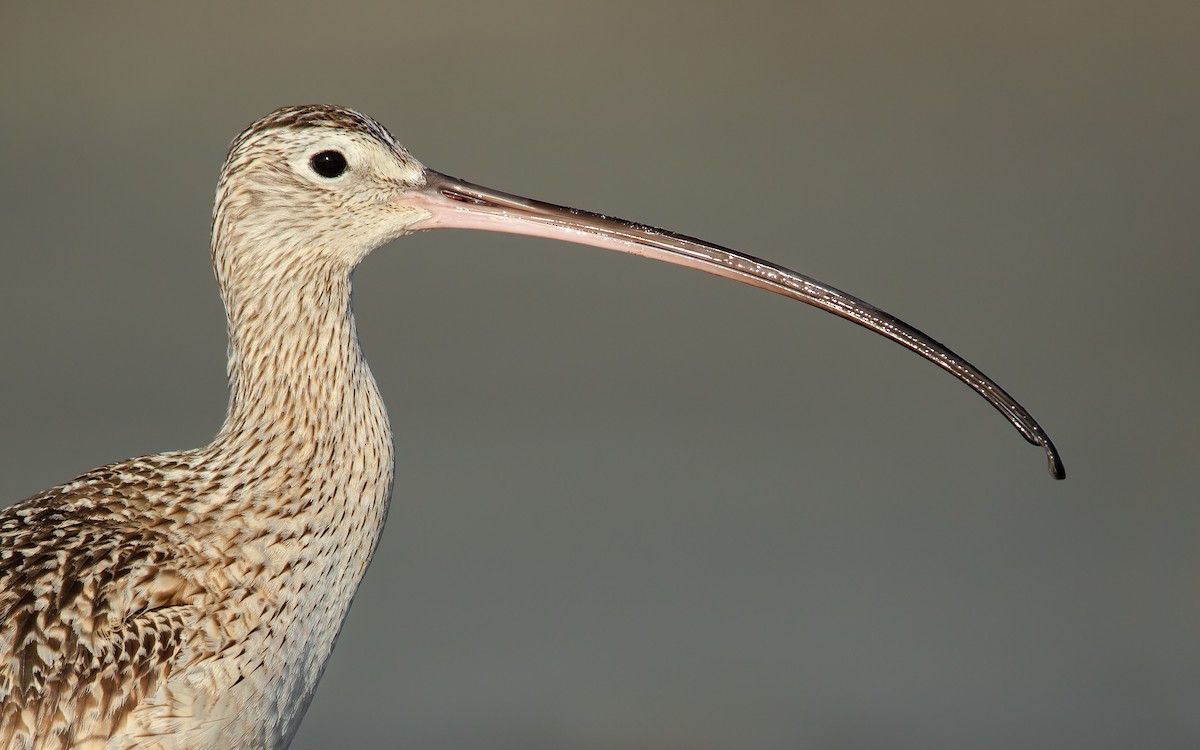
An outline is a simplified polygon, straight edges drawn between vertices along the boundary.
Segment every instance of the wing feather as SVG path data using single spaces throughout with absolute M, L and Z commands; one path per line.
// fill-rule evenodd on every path
M 7 750 L 62 750 L 100 746 L 125 723 L 130 713 L 166 681 L 196 619 L 195 590 L 177 571 L 174 545 L 152 528 L 131 522 L 105 504 L 58 487 L 0 512 L 0 748 Z

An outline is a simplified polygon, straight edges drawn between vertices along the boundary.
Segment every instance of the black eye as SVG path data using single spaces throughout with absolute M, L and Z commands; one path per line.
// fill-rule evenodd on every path
M 311 168 L 321 176 L 327 178 L 335 178 L 344 173 L 347 167 L 347 162 L 343 154 L 337 151 L 330 150 L 321 152 L 313 156 L 310 161 Z

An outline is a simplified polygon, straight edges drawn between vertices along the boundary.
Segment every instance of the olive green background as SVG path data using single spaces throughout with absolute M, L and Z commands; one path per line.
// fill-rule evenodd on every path
M 0 497 L 14 501 L 106 461 L 207 442 L 225 413 L 224 324 L 206 253 L 212 190 L 227 143 L 244 125 L 278 105 L 331 100 L 376 115 L 429 166 L 490 186 L 676 229 L 782 263 L 854 293 L 913 323 L 969 358 L 1028 406 L 1062 448 L 1070 478 L 1052 482 L 1041 457 L 977 396 L 908 352 L 812 308 L 695 272 L 549 241 L 454 231 L 403 238 L 369 257 L 355 277 L 361 337 L 392 413 L 399 458 L 390 524 L 294 747 L 692 750 L 963 748 L 1194 748 L 1200 745 L 1200 540 L 1197 246 L 1200 188 L 1200 4 L 1041 2 L 120 4 L 4 3 L 0 67 L 2 269 L 0 273 Z

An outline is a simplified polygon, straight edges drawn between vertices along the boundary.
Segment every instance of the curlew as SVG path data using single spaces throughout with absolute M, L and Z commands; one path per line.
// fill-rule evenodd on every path
M 378 122 L 346 108 L 321 105 L 282 108 L 253 123 L 233 141 L 220 175 L 212 224 L 212 260 L 228 319 L 230 399 L 226 421 L 211 443 L 197 449 L 141 457 L 100 467 L 0 512 L 0 748 L 11 750 L 91 749 L 216 750 L 285 748 L 297 730 L 383 527 L 393 479 L 393 441 L 384 405 L 358 344 L 351 306 L 351 271 L 373 249 L 404 234 L 445 226 L 559 238 L 688 266 L 797 299 L 871 329 L 940 366 L 990 401 L 1028 441 L 1044 448 L 1054 477 L 1063 478 L 1063 466 L 1048 436 L 1019 404 L 975 367 L 916 329 L 855 297 L 772 263 L 664 230 L 494 191 L 423 168 Z

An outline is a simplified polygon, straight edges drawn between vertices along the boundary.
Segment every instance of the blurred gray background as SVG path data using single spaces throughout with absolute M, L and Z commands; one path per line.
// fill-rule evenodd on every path
M 1200 413 L 1197 384 L 1200 4 L 1038 1 L 1010 3 L 336 3 L 58 6 L 8 2 L 3 10 L 0 322 L 0 497 L 14 501 L 106 461 L 208 442 L 226 409 L 223 320 L 207 257 L 210 198 L 227 143 L 244 125 L 278 105 L 331 100 L 374 114 L 431 167 L 490 186 L 677 229 L 780 262 L 871 300 L 957 349 L 1025 403 L 1062 448 L 1070 478 L 1052 482 L 1042 460 L 983 400 L 907 351 L 809 307 L 694 272 L 549 241 L 451 231 L 404 238 L 367 259 L 355 278 L 361 335 L 397 428 L 398 478 L 388 529 L 294 748 L 375 747 L 516 749 L 1193 748 L 1200 746 Z

